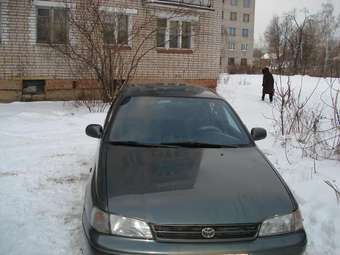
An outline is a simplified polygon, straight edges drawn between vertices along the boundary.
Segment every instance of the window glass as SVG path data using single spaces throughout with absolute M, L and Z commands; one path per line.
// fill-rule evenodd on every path
M 250 15 L 248 14 L 244 14 L 243 17 L 243 22 L 249 23 L 250 19 Z
M 53 33 L 53 42 L 56 43 L 66 43 L 67 41 L 67 10 L 64 8 L 56 8 L 58 9 L 54 9 L 53 24 L 53 29 L 52 27 Z
M 228 35 L 231 36 L 236 36 L 236 28 L 234 27 L 229 27 L 229 30 Z
M 176 48 L 181 48 L 188 49 L 192 48 L 192 29 L 193 27 L 191 21 L 179 21 L 173 20 L 169 21 L 166 19 L 157 19 L 157 32 L 156 39 L 157 47 Z
M 228 45 L 228 49 L 233 50 L 237 49 L 236 48 L 236 43 L 234 42 L 229 42 Z
M 67 9 L 63 8 L 37 8 L 37 43 L 66 43 L 68 39 L 67 15 Z
M 122 14 L 109 14 L 111 15 L 106 15 L 104 18 L 104 22 L 105 22 L 103 30 L 103 39 L 104 43 L 109 44 L 114 44 L 127 45 L 129 41 L 129 19 L 128 15 Z
M 179 44 L 178 40 L 179 36 L 179 21 L 170 21 L 170 48 L 179 48 Z
M 247 51 L 248 49 L 248 44 L 241 44 L 241 50 L 243 51 Z
M 242 36 L 244 37 L 248 37 L 249 35 L 249 30 L 247 29 L 242 29 Z
M 45 92 L 45 80 L 24 80 L 23 83 L 22 93 L 25 95 L 35 95 L 44 94 Z
M 191 31 L 192 33 L 191 23 L 189 22 L 182 22 L 182 48 L 186 48 L 187 49 L 191 48 Z
M 236 21 L 237 19 L 237 12 L 231 12 L 230 15 L 230 20 L 232 21 Z
M 39 8 L 37 11 L 37 42 L 42 43 L 46 43 L 50 42 L 50 10 L 48 9 L 43 9 Z
M 228 58 L 228 65 L 234 65 L 235 63 L 235 58 Z
M 103 34 L 104 40 L 103 38 L 104 43 L 109 44 L 114 44 L 115 40 L 115 27 L 114 23 L 108 22 L 110 23 L 105 23 L 104 26 L 103 31 L 104 29 Z
M 241 61 L 241 65 L 243 66 L 247 66 L 247 59 L 246 58 L 242 58 Z
M 157 24 L 157 47 L 165 47 L 166 37 L 167 20 L 165 19 L 158 19 Z
M 165 143 L 170 143 L 193 142 L 226 145 L 249 145 L 250 141 L 246 132 L 233 111 L 224 101 L 216 99 L 211 99 L 160 97 L 131 97 L 126 99 L 119 109 L 113 120 L 113 124 L 110 133 L 110 141 L 125 141 L 156 144 Z
M 128 15 L 118 15 L 118 44 L 127 45 L 128 43 L 128 36 L 129 38 L 128 29 Z
M 244 9 L 245 8 L 250 8 L 251 6 L 251 0 L 243 0 Z

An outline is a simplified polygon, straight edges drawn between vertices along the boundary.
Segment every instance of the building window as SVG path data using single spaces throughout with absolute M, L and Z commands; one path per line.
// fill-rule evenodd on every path
M 191 23 L 189 22 L 182 22 L 182 38 L 181 42 L 182 44 L 182 48 L 189 49 L 191 48 L 191 30 L 192 32 Z
M 188 21 L 183 21 L 169 20 L 161 18 L 157 20 L 157 47 L 166 48 L 177 48 L 188 49 L 192 48 L 192 23 Z
M 228 45 L 228 49 L 231 50 L 235 50 L 236 48 L 236 43 L 234 42 L 229 42 Z
M 229 27 L 228 30 L 228 35 L 231 36 L 236 36 L 236 28 L 234 27 Z
M 237 19 L 237 12 L 231 12 L 230 15 L 230 20 L 232 21 L 236 21 Z
M 170 21 L 170 38 L 169 47 L 172 48 L 179 48 L 179 31 L 180 33 L 179 26 L 179 21 Z
M 67 8 L 43 7 L 37 7 L 37 43 L 48 43 L 63 44 L 67 43 L 68 37 L 67 12 Z
M 235 65 L 235 58 L 230 57 L 229 59 L 228 57 L 228 65 Z
M 230 5 L 235 6 L 239 5 L 238 4 L 238 0 L 230 0 Z
M 111 14 L 106 16 L 105 17 L 105 21 L 103 35 L 103 40 L 105 44 L 111 44 L 128 45 L 129 43 L 129 16 L 125 14 Z
M 242 29 L 242 37 L 249 37 L 249 29 Z
M 248 65 L 247 60 L 246 58 L 241 58 L 241 66 L 247 66 Z
M 158 29 L 157 30 L 157 47 L 165 47 L 166 38 L 167 20 L 168 19 L 158 19 L 157 24 Z
M 224 18 L 224 11 L 222 9 L 221 15 L 223 21 Z
M 241 44 L 241 50 L 243 51 L 247 51 L 248 49 L 248 44 Z
M 45 80 L 24 80 L 23 83 L 23 87 L 22 94 L 25 95 L 40 95 L 45 93 Z
M 128 44 L 129 36 L 129 19 L 128 15 L 125 15 L 122 14 L 118 15 L 118 29 L 117 27 L 118 32 L 117 41 L 118 39 L 118 44 L 126 45 Z
M 243 14 L 243 22 L 248 23 L 250 22 L 250 15 L 248 14 Z
M 243 4 L 244 8 L 250 8 L 251 6 L 251 0 L 243 0 Z

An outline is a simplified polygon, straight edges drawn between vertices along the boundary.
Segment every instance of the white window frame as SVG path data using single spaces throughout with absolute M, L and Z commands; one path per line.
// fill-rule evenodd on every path
M 158 17 L 161 19 L 166 19 L 166 23 L 165 40 L 164 47 L 160 47 L 158 48 L 171 49 L 187 49 L 189 50 L 194 48 L 193 33 L 193 26 L 194 24 L 192 19 L 185 19 L 185 17 L 178 18 L 174 18 Z M 176 21 L 179 23 L 178 42 L 179 47 L 177 48 L 170 48 L 170 24 L 172 21 Z M 191 23 L 191 30 L 190 32 L 191 36 L 190 43 L 190 47 L 188 48 L 182 48 L 182 26 L 183 22 L 187 22 Z M 156 42 L 157 44 L 157 39 Z
M 31 35 L 33 44 L 37 44 L 37 45 L 42 44 L 44 43 L 37 43 L 38 33 L 37 27 L 38 23 L 37 21 L 38 17 L 38 8 L 64 8 L 71 9 L 75 8 L 75 4 L 71 3 L 56 2 L 52 1 L 40 0 L 32 0 L 32 2 L 34 9 L 34 13 L 32 16 L 33 19 L 35 21 L 30 24 L 30 28 L 32 32 Z M 69 41 L 70 38 L 70 29 L 68 26 L 68 32 L 67 37 Z
M 228 44 L 228 50 L 230 50 L 235 51 L 236 49 L 236 42 L 232 41 L 229 41 Z
M 248 44 L 247 43 L 243 43 L 242 45 L 241 43 L 241 51 L 248 51 Z
M 38 7 L 43 7 L 66 8 L 74 8 L 75 6 L 75 4 L 70 3 L 58 2 L 42 0 L 33 0 L 33 5 L 37 6 Z
M 114 13 L 116 14 L 122 14 L 127 16 L 128 20 L 128 40 L 127 44 L 123 44 L 120 46 L 127 46 L 132 47 L 132 40 L 131 36 L 132 30 L 131 22 L 132 22 L 130 15 L 129 15 L 125 13 Z M 119 31 L 118 26 L 119 22 L 118 19 L 118 15 L 116 15 L 114 18 L 114 23 L 111 25 L 115 26 L 114 31 L 114 37 L 117 41 L 118 40 L 118 35 Z M 119 44 L 117 42 L 115 43 Z
M 137 15 L 138 13 L 139 12 L 135 9 L 118 8 L 103 6 L 102 5 L 99 9 L 100 11 L 108 13 L 117 14 L 122 14 L 127 15 L 128 19 L 128 43 L 121 46 L 125 46 L 132 47 L 132 40 L 133 20 L 133 15 Z M 118 29 L 116 28 L 114 29 L 115 33 L 115 38 L 118 38 Z M 115 23 L 117 27 L 118 25 L 118 16 L 115 16 Z
M 45 3 L 45 1 L 35 1 L 35 14 L 36 12 L 35 21 L 35 43 L 38 44 L 46 44 L 50 43 L 54 44 L 56 42 L 38 42 L 38 27 L 37 29 L 38 23 L 38 9 L 49 9 L 49 11 L 53 11 L 54 13 L 54 9 L 63 9 L 68 10 L 68 7 L 66 7 L 70 5 L 66 5 L 63 3 L 53 2 L 49 2 Z M 67 36 L 65 44 L 69 43 L 70 37 L 70 29 L 69 24 L 67 24 L 67 28 L 66 35 Z M 59 44 L 63 44 L 65 43 L 61 43 Z

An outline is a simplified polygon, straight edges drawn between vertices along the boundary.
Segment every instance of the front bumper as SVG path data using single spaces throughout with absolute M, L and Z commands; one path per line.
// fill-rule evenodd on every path
M 228 243 L 163 243 L 150 240 L 142 240 L 125 238 L 101 234 L 92 229 L 86 220 L 86 217 L 83 217 L 83 225 L 84 231 L 87 241 L 87 246 L 84 251 L 86 255 L 131 255 L 142 254 L 173 255 L 214 255 L 237 254 L 262 255 L 302 255 L 305 249 L 307 242 L 306 233 L 303 231 L 291 234 L 264 238 L 259 238 L 253 241 Z

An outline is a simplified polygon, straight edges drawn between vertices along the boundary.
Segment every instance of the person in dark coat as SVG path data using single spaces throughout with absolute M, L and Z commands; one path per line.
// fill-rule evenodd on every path
M 262 88 L 263 86 L 262 97 L 262 101 L 264 101 L 266 93 L 267 94 L 269 94 L 270 100 L 271 103 L 273 101 L 274 89 L 274 80 L 273 75 L 272 75 L 267 67 L 266 67 L 262 69 L 263 77 L 263 81 Z

